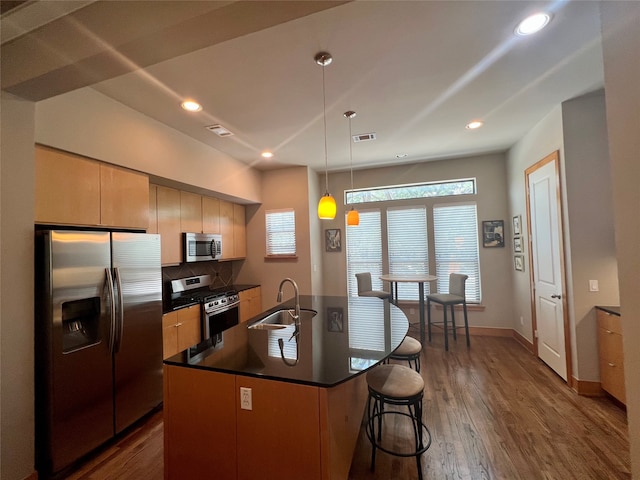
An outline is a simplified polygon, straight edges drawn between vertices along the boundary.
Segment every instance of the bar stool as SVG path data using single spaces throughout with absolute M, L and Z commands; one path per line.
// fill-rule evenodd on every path
M 366 379 L 369 393 L 367 408 L 367 416 L 366 433 L 372 445 L 371 470 L 375 469 L 376 450 L 379 449 L 391 455 L 402 457 L 416 457 L 418 476 L 419 480 L 423 479 L 420 457 L 431 446 L 431 433 L 422 421 L 422 402 L 424 390 L 424 382 L 420 374 L 407 366 L 395 364 L 383 364 L 375 367 L 367 373 Z M 385 447 L 382 442 L 382 431 L 383 419 L 384 415 L 398 415 L 407 417 L 411 419 L 414 436 L 415 446 L 412 451 L 402 452 Z M 396 410 L 385 410 L 385 405 L 406 406 L 409 413 Z
M 429 342 L 431 342 L 431 326 L 440 324 L 431 321 L 431 301 L 443 305 L 444 318 L 442 323 L 444 331 L 445 343 L 445 350 L 448 350 L 448 333 L 450 329 L 452 330 L 454 340 L 457 340 L 454 306 L 460 304 L 463 306 L 465 334 L 467 347 L 470 346 L 465 288 L 465 284 L 468 276 L 463 274 L 451 273 L 449 277 L 449 294 L 431 294 L 427 295 L 427 305 L 426 303 L 427 312 L 428 334 Z M 450 306 L 451 312 L 451 328 L 448 326 L 447 317 L 447 311 Z
M 384 363 L 389 363 L 388 360 L 391 359 L 403 361 L 407 361 L 410 367 L 419 373 L 421 366 L 420 356 L 422 351 L 422 344 L 417 340 L 411 337 L 406 336 L 397 348 L 388 358 Z

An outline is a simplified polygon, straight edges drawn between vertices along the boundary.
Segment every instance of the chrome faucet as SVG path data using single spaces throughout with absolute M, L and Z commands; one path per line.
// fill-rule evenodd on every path
M 278 292 L 277 297 L 277 302 L 281 302 L 283 293 L 282 288 L 283 290 L 283 285 L 287 282 L 291 283 L 294 289 L 295 293 L 295 308 L 293 318 L 295 322 L 296 326 L 299 325 L 300 319 L 300 308 L 299 293 L 299 289 L 297 284 L 292 278 L 286 278 L 281 281 Z

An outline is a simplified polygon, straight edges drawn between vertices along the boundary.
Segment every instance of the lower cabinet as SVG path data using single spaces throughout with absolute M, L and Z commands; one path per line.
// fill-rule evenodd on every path
M 167 358 L 200 342 L 201 338 L 200 313 L 201 313 L 200 304 L 168 313 L 163 316 L 163 358 Z
M 624 361 L 621 317 L 599 309 L 597 309 L 598 331 L 598 341 L 601 388 L 626 405 L 626 400 L 624 374 Z
M 261 291 L 261 287 L 256 287 L 245 290 L 239 292 L 239 298 L 240 302 L 239 309 L 239 323 L 246 322 L 246 321 L 262 312 Z

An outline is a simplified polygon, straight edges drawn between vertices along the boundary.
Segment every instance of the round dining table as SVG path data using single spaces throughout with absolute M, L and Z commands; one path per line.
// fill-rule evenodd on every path
M 424 284 L 427 282 L 432 282 L 437 280 L 437 276 L 426 274 L 385 274 L 378 277 L 384 282 L 389 282 L 392 302 L 397 303 L 398 299 L 397 290 L 397 283 L 417 283 L 419 288 L 419 308 L 420 330 L 420 335 L 421 343 L 424 344 L 425 331 L 424 292 Z

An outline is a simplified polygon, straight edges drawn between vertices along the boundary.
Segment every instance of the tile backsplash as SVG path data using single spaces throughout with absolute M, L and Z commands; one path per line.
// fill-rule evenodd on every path
M 171 287 L 170 282 L 177 279 L 194 276 L 205 275 L 211 275 L 213 282 L 212 288 L 218 288 L 227 286 L 233 284 L 232 262 L 207 261 L 207 262 L 184 263 L 177 266 L 162 267 L 163 287 L 163 295 L 165 298 L 171 294 Z

